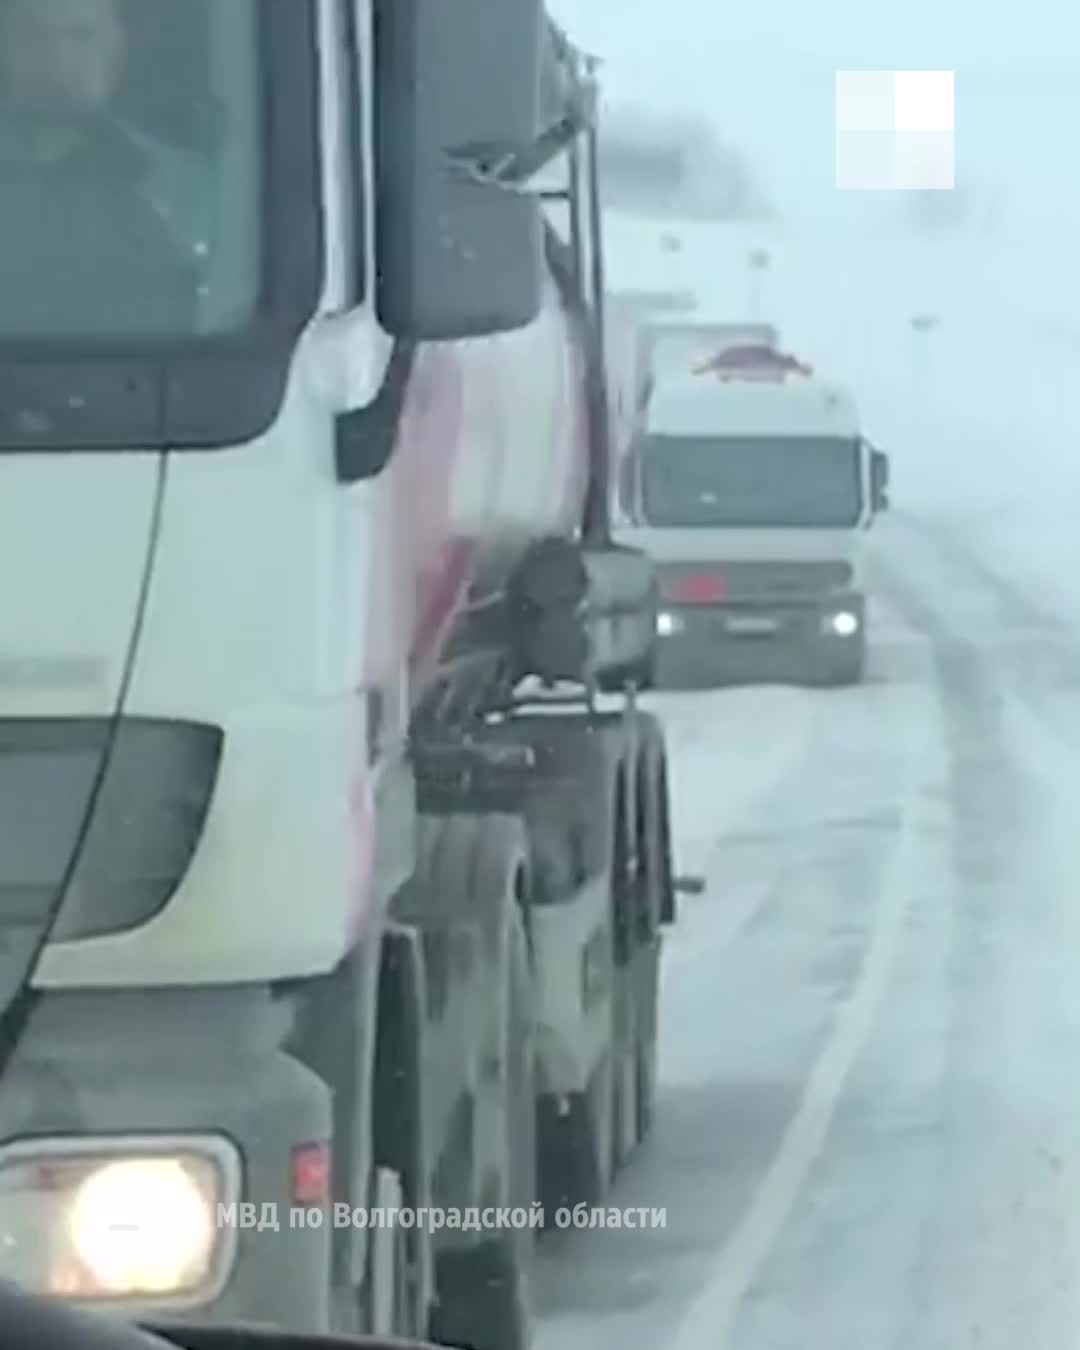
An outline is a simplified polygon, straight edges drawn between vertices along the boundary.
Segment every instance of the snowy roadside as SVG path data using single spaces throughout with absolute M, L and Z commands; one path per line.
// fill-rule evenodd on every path
M 759 686 L 688 693 L 665 693 L 652 696 L 648 704 L 663 720 L 667 730 L 671 760 L 673 808 L 677 871 L 697 874 L 706 870 L 716 840 L 733 832 L 751 813 L 761 794 L 769 790 L 799 757 L 804 747 L 813 704 L 806 692 L 792 687 Z
M 678 923 L 666 934 L 666 961 L 678 964 L 693 958 L 702 943 L 724 942 L 727 929 L 734 931 L 756 903 L 756 895 L 717 895 L 716 854 L 722 843 L 752 823 L 755 808 L 802 760 L 812 723 L 813 694 L 776 685 L 686 693 L 664 693 L 650 697 L 648 706 L 662 718 L 668 734 L 676 873 L 705 879 L 706 889 L 701 896 L 679 897 Z
M 941 296 L 942 322 L 935 332 L 915 334 L 907 320 L 913 310 L 900 274 L 880 304 L 855 292 L 841 305 L 806 310 L 807 296 L 789 296 L 789 331 L 813 332 L 815 359 L 855 387 L 869 436 L 892 457 L 892 498 L 898 507 L 948 531 L 984 560 L 987 566 L 1030 593 L 1033 603 L 1080 630 L 1080 455 L 1075 416 L 1077 377 L 1080 372 L 1080 304 L 1074 342 L 1068 322 L 1047 317 L 1051 311 L 1066 312 L 1064 291 L 1053 305 L 1036 290 L 1024 310 L 1016 278 L 1004 293 L 981 297 L 953 283 L 951 297 Z M 823 294 L 834 282 L 819 276 L 817 284 Z M 991 324 L 986 316 L 992 305 L 999 319 Z
M 929 523 L 945 527 L 992 570 L 1029 593 L 1035 606 L 1080 629 L 1080 531 L 1076 530 L 1080 494 L 1080 458 L 1072 410 L 1080 360 L 1064 347 L 1018 339 L 1005 348 L 988 331 L 949 338 L 942 332 L 935 348 L 908 378 L 906 406 L 897 397 L 883 422 L 895 424 L 899 434 L 891 441 L 896 502 Z

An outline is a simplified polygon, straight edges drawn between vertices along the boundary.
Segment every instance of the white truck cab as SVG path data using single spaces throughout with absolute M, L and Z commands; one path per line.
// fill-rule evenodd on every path
M 727 352 L 731 359 L 658 375 L 640 439 L 624 472 L 619 539 L 648 549 L 659 565 L 662 597 L 656 658 L 660 680 L 696 677 L 793 677 L 814 683 L 854 683 L 862 677 L 866 651 L 866 612 L 862 559 L 864 535 L 886 502 L 887 460 L 864 437 L 855 400 L 845 387 L 820 379 L 798 361 L 745 345 Z

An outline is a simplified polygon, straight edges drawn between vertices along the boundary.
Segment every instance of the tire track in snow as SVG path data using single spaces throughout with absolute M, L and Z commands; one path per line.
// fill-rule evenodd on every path
M 1005 694 L 995 629 L 983 621 L 997 601 L 967 568 L 934 568 L 927 586 L 926 554 L 912 558 L 910 536 L 879 578 L 931 642 L 943 712 L 936 767 L 937 839 L 930 842 L 934 876 L 917 897 L 899 952 L 893 990 L 835 1113 L 828 1142 L 773 1253 L 744 1302 L 735 1340 L 742 1350 L 828 1346 L 830 1350 L 953 1350 L 958 1344 L 1005 1350 L 1020 1342 L 1057 1350 L 1076 1344 L 1080 1265 L 1075 1207 L 1080 1159 L 1080 1095 L 1069 1067 L 1080 1057 L 1080 1006 L 1070 970 L 1080 943 L 1080 919 L 1059 863 L 1070 839 L 1061 817 L 1049 828 L 1048 798 L 1063 769 L 1059 739 L 1053 775 L 1045 769 L 1054 739 L 1043 721 L 1037 747 L 1015 729 L 1019 710 L 1033 724 L 1032 701 Z M 922 587 L 905 582 L 908 565 Z
M 799 1200 L 809 1174 L 826 1141 L 832 1119 L 852 1069 L 870 1033 L 889 977 L 910 898 L 918 848 L 917 823 L 910 806 L 898 835 L 888 877 L 854 988 L 837 1018 L 832 1034 L 813 1067 L 798 1107 L 784 1133 L 779 1146 L 750 1203 L 716 1258 L 705 1285 L 680 1321 L 672 1350 L 720 1350 L 729 1343 L 743 1302 Z M 910 782 L 905 798 L 914 804 L 915 784 Z
M 1028 706 L 1035 716 L 1080 747 L 1080 733 L 1077 729 L 1077 697 L 1080 693 L 1080 634 L 1072 623 L 1030 593 L 1026 586 L 1002 573 L 962 538 L 962 522 L 948 521 L 938 524 L 899 512 L 891 530 L 905 543 L 904 556 L 913 576 L 937 574 L 936 581 L 922 587 L 928 595 L 938 589 L 948 603 L 954 596 L 963 595 L 981 618 L 974 632 L 961 613 L 947 618 L 954 628 L 967 629 L 967 639 L 976 639 L 984 657 L 997 658 L 983 663 L 985 679 L 992 663 L 999 681 L 1003 679 L 1008 693 Z
M 948 971 L 949 1016 L 944 1034 L 945 1061 L 937 1130 L 936 1183 L 916 1241 L 919 1253 L 902 1304 L 907 1312 L 885 1344 L 904 1350 L 976 1343 L 985 1350 L 1027 1342 L 1048 1350 L 1076 1344 L 1077 1232 L 1072 1213 L 1077 1197 L 1065 1180 L 1077 1174 L 1080 1095 L 1070 1082 L 1080 1039 L 1059 992 L 1069 986 L 1076 925 L 1071 895 L 1063 896 L 1046 870 L 1046 860 L 1064 841 L 1047 833 L 1042 804 L 1049 785 L 1032 776 L 1029 757 L 1011 729 L 1010 704 L 1016 699 L 1031 713 L 1043 713 L 1037 694 L 1002 657 L 991 630 L 963 631 L 949 602 L 950 561 L 957 584 L 980 587 L 1005 616 L 1028 608 L 1020 596 L 955 543 L 937 550 L 944 564 L 932 587 L 917 594 L 895 574 L 891 583 L 915 618 L 932 636 L 946 703 L 951 771 L 953 934 Z M 920 528 L 917 536 L 932 543 L 936 536 Z

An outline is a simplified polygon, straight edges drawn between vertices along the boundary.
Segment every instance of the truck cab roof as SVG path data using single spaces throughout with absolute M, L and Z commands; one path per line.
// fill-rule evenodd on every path
M 667 436 L 823 436 L 856 438 L 862 433 L 854 397 L 841 385 L 812 377 L 759 380 L 724 380 L 708 374 L 689 374 L 669 375 L 657 382 L 650 403 L 647 424 L 649 433 Z

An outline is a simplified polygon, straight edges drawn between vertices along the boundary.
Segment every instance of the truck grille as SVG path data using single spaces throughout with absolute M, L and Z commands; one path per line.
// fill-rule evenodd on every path
M 851 564 L 841 561 L 809 561 L 804 563 L 703 561 L 699 563 L 660 564 L 660 587 L 664 598 L 677 603 L 697 590 L 702 596 L 711 594 L 717 597 L 708 603 L 748 603 L 771 601 L 797 600 L 846 588 L 852 584 L 854 573 Z

